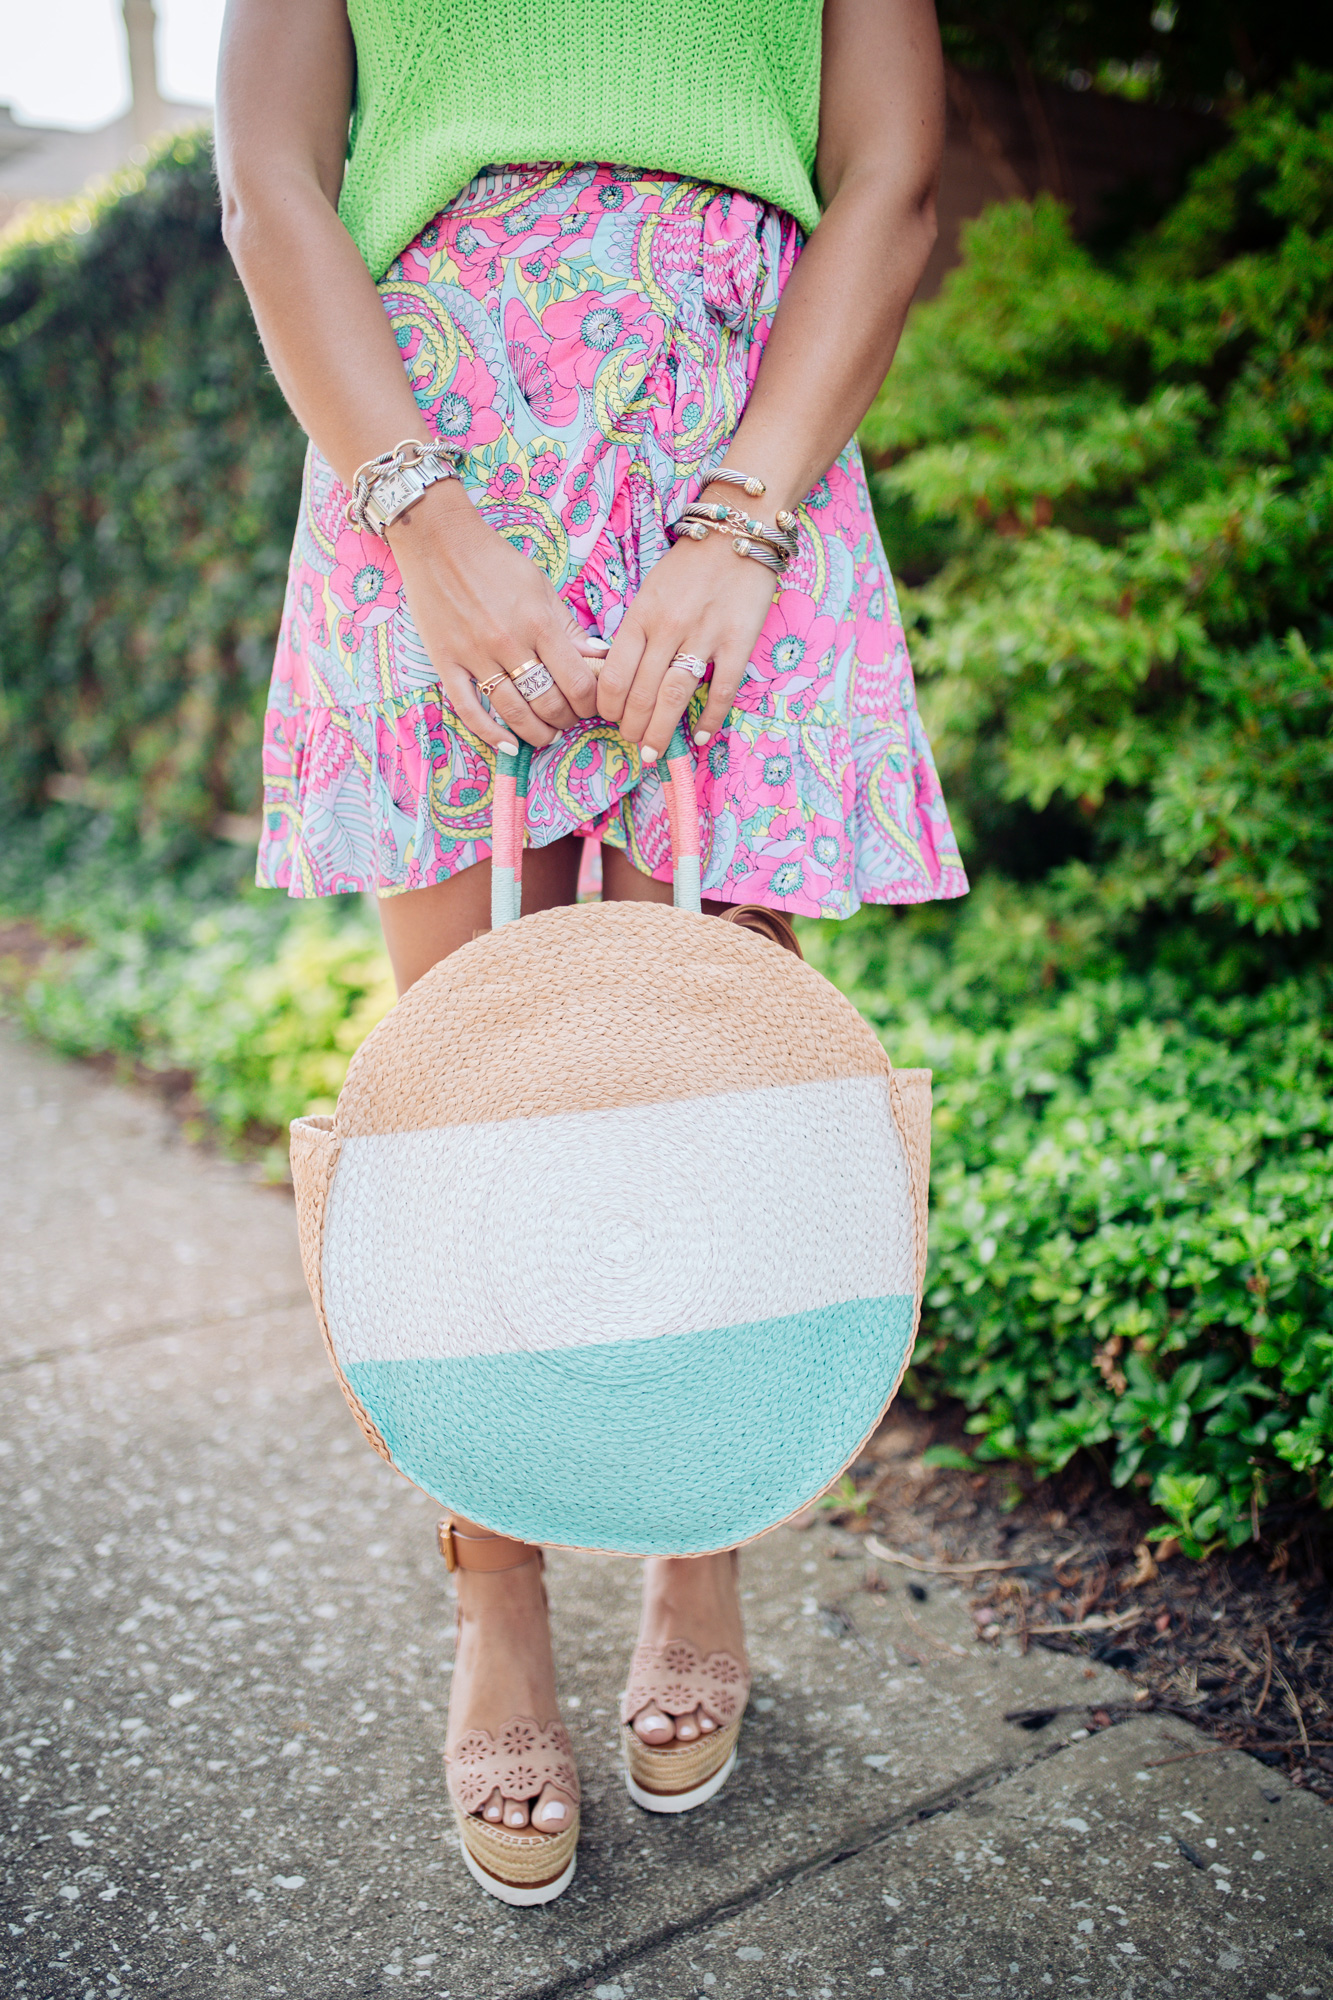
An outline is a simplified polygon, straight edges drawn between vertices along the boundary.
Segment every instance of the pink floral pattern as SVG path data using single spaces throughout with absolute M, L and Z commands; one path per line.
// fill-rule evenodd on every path
M 802 245 L 795 222 L 751 197 L 663 174 L 590 165 L 501 168 L 482 174 L 406 247 L 379 287 L 417 403 L 437 434 L 463 445 L 470 497 L 495 528 L 542 566 L 586 629 L 612 637 L 644 576 L 669 548 L 667 529 L 724 456 L 757 371 L 779 295 Z M 800 554 L 785 576 L 724 730 L 696 760 L 704 895 L 817 916 L 849 916 L 862 902 L 906 903 L 964 894 L 967 886 L 918 710 L 901 622 L 858 451 L 851 444 L 800 508 Z M 416 632 L 388 544 L 345 525 L 346 492 L 316 450 L 310 449 L 264 734 L 265 818 L 258 880 L 298 896 L 425 887 L 489 856 L 494 765 L 488 747 L 458 723 Z M 533 760 L 527 830 L 534 845 L 576 833 L 623 848 L 642 871 L 670 879 L 669 837 L 661 781 L 609 725 L 593 721 L 566 732 Z

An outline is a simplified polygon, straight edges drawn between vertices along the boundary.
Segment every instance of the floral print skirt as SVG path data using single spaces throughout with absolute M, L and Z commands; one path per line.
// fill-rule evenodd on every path
M 745 195 L 661 173 L 592 164 L 500 168 L 483 173 L 407 245 L 378 286 L 417 402 L 435 434 L 464 446 L 469 495 L 492 526 L 542 566 L 585 629 L 611 639 L 644 576 L 669 548 L 667 529 L 724 458 L 758 368 L 774 311 L 803 239 L 792 218 Z M 814 916 L 850 916 L 861 903 L 909 903 L 964 894 L 967 886 L 920 717 L 893 588 L 854 442 L 800 507 L 800 553 L 784 575 L 726 726 L 696 760 L 704 895 Z M 257 879 L 301 897 L 360 891 L 387 895 L 443 880 L 490 854 L 493 752 L 458 722 L 419 640 L 388 543 L 345 524 L 346 491 L 313 446 L 309 452 L 264 734 L 265 812 Z M 538 846 L 574 833 L 624 849 L 639 870 L 670 881 L 669 831 L 661 781 L 611 725 L 593 719 L 570 729 L 533 757 L 527 838 Z

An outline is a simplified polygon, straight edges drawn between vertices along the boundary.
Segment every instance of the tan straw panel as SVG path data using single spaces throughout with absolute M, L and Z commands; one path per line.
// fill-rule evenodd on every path
M 909 1165 L 913 1216 L 915 1286 L 918 1321 L 924 1281 L 928 1241 L 928 1207 L 931 1142 L 932 1072 L 924 1069 L 895 1070 L 890 1088 L 895 1117 Z
M 343 1394 L 363 1435 L 381 1457 L 392 1464 L 392 1455 L 383 1438 L 352 1389 L 342 1369 L 327 1323 L 323 1283 L 323 1246 L 328 1197 L 340 1149 L 340 1140 L 332 1129 L 333 1119 L 319 1114 L 291 1121 L 290 1156 L 297 1210 L 299 1244 L 303 1268 L 326 1350 Z
M 848 1000 L 812 967 L 740 927 L 658 904 L 585 904 L 538 913 L 477 939 L 437 965 L 409 990 L 354 1057 L 337 1107 L 337 1132 L 347 1138 L 623 1107 L 846 1077 L 889 1075 L 889 1063 L 875 1035 Z

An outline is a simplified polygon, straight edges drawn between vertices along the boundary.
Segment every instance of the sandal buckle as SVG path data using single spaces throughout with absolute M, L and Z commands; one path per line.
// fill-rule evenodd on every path
M 460 1567 L 456 1544 L 453 1520 L 441 1520 L 437 1527 L 437 1536 L 439 1547 L 447 1570 L 451 1575 Z

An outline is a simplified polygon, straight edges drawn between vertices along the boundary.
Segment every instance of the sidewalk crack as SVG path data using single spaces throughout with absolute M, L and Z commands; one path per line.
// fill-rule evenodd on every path
M 1061 1740 L 1020 1761 L 990 1764 L 954 1781 L 882 1821 L 864 1823 L 825 1848 L 759 1879 L 752 1887 L 714 1903 L 686 1918 L 657 1927 L 618 1952 L 610 1953 L 576 1970 L 515 1992 L 512 2000 L 561 2000 L 561 1996 L 587 1990 L 588 1982 L 631 1968 L 669 1944 L 704 1931 L 782 1893 L 793 1886 L 880 1846 L 907 1828 L 949 1812 L 1008 1779 L 1025 1773 L 1072 1746 Z
M 73 1358 L 90 1357 L 118 1348 L 141 1343 L 174 1334 L 190 1333 L 221 1324 L 239 1324 L 271 1312 L 289 1310 L 309 1302 L 308 1292 L 302 1290 L 236 1302 L 229 1306 L 179 1319 L 160 1321 L 118 1331 L 86 1343 L 72 1342 L 0 1360 L 0 1376 L 13 1375 L 32 1367 Z

